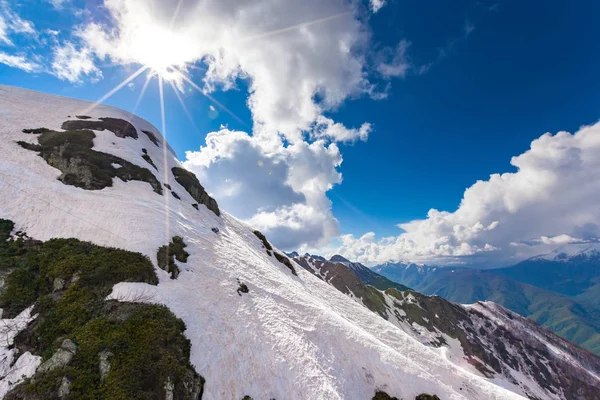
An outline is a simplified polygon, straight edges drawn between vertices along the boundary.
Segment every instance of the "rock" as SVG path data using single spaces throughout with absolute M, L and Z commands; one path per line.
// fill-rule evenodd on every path
M 67 377 L 63 377 L 60 386 L 58 390 L 58 397 L 61 398 L 65 398 L 70 395 L 70 387 L 71 383 Z
M 165 393 L 165 400 L 173 400 L 174 398 L 174 385 L 171 381 L 171 378 L 169 377 L 166 382 L 164 388 L 166 392 Z
M 54 353 L 52 357 L 38 367 L 37 372 L 43 374 L 51 371 L 57 368 L 63 367 L 69 364 L 73 358 L 77 351 L 77 347 L 74 342 L 69 339 L 65 339 L 62 344 L 60 348 Z
M 77 272 L 78 273 L 74 273 L 70 281 L 70 283 L 73 283 L 71 284 L 78 282 L 80 278 L 80 274 Z
M 108 351 L 104 351 L 100 353 L 99 354 L 99 362 L 100 360 L 99 368 L 101 377 L 101 381 L 105 380 L 109 372 L 110 372 L 111 364 L 109 360 L 114 354 Z
M 183 386 L 185 390 L 185 399 L 198 400 L 202 398 L 205 380 L 193 370 L 188 369 L 185 374 L 183 378 Z
M 53 284 L 53 290 L 54 292 L 63 290 L 65 287 L 65 280 L 61 278 L 55 278 Z

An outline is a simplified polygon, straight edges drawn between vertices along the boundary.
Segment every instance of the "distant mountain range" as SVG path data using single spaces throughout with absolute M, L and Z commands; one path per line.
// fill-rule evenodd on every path
M 593 398 L 600 390 L 580 367 L 584 366 L 590 371 L 597 371 L 600 358 L 562 339 L 532 322 L 492 302 L 480 302 L 470 305 L 455 304 L 438 296 L 427 296 L 409 289 L 397 289 L 398 285 L 359 263 L 353 263 L 338 254 L 329 259 L 308 254 L 301 256 L 296 253 L 291 253 L 293 260 L 305 269 L 404 331 L 425 345 L 443 353 L 454 363 L 497 382 L 503 382 L 503 386 L 532 399 L 559 398 L 571 399 L 580 398 Z M 366 282 L 378 282 L 380 291 Z M 428 268 L 422 268 L 412 265 L 409 269 L 419 269 L 424 272 Z
M 374 271 L 394 281 L 408 286 L 428 295 L 436 294 L 454 302 L 466 304 L 482 301 L 492 301 L 536 322 L 542 326 L 591 351 L 600 354 L 600 252 L 597 245 L 579 245 L 560 249 L 549 254 L 537 256 L 507 268 L 480 270 L 464 268 L 439 267 L 402 263 L 388 263 L 375 266 Z

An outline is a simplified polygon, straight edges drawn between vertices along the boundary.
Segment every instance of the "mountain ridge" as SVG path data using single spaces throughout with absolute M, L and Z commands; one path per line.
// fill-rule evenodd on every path
M 441 398 L 496 399 L 517 399 L 523 397 L 451 362 L 441 352 L 434 352 L 403 331 L 299 266 L 257 236 L 252 228 L 223 211 L 219 214 L 198 203 L 196 193 L 176 178 L 173 168 L 182 166 L 169 150 L 163 160 L 166 143 L 158 130 L 147 122 L 116 108 L 48 95 L 0 85 L 0 107 L 4 120 L 0 128 L 0 183 L 3 193 L 0 203 L 0 218 L 14 222 L 13 237 L 17 242 L 19 231 L 42 243 L 53 240 L 82 242 L 139 254 L 151 261 L 159 284 L 123 280 L 111 287 L 109 295 L 99 300 L 100 311 L 111 302 L 124 305 L 153 304 L 166 308 L 185 325 L 185 335 L 190 363 L 204 381 L 201 397 L 208 400 L 225 398 L 368 399 L 381 391 L 406 400 L 428 392 Z M 0 364 L 0 385 L 18 399 L 23 389 L 35 384 L 30 378 L 53 379 L 52 399 L 69 390 L 80 390 L 84 377 L 105 390 L 118 387 L 113 379 L 101 380 L 99 364 L 112 363 L 111 370 L 116 371 L 125 360 L 78 340 L 78 335 L 67 329 L 62 343 L 53 343 L 44 354 L 36 344 L 24 354 L 14 344 L 13 330 L 3 333 L 5 341 L 0 342 L 0 353 L 7 355 Z M 64 293 L 80 293 L 83 276 L 73 275 L 80 267 L 72 261 L 57 270 L 44 270 L 39 279 L 44 289 L 38 301 L 71 301 Z M 121 136 L 109 130 L 72 130 L 69 140 L 63 140 L 62 124 L 78 114 L 96 123 L 105 117 L 130 122 L 139 137 Z M 84 358 L 95 361 L 92 376 L 69 376 L 69 365 L 61 364 L 48 375 L 46 361 L 76 363 Z M 7 317 L 2 321 L 22 333 L 30 324 L 47 323 L 53 313 L 26 314 L 30 308 L 23 309 L 19 322 Z M 148 172 L 160 183 L 161 190 L 143 180 L 131 179 L 128 171 L 114 173 L 125 164 L 113 165 L 116 157 Z M 93 160 L 83 160 L 76 151 L 80 134 L 92 138 Z M 168 373 L 166 381 L 157 382 L 167 398 L 173 385 L 181 388 Z M 95 188 L 96 178 L 101 178 L 102 188 Z M 198 393 L 190 389 L 190 395 L 198 399 Z M 53 153 L 61 145 L 65 151 Z

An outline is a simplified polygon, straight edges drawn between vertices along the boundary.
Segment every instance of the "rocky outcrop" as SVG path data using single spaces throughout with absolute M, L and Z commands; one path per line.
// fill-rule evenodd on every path
M 62 343 L 61 347 L 54 353 L 52 357 L 43 363 L 38 367 L 37 372 L 38 373 L 44 374 L 53 370 L 57 368 L 65 367 L 70 363 L 77 352 L 77 347 L 74 342 L 69 339 L 65 339 Z
M 154 175 L 146 168 L 141 167 L 114 155 L 93 150 L 95 134 L 89 130 L 70 130 L 63 132 L 45 130 L 37 136 L 38 144 L 34 144 L 22 141 L 17 142 L 24 148 L 36 152 L 51 166 L 58 169 L 62 172 L 58 179 L 64 183 L 88 190 L 99 190 L 113 185 L 113 178 L 117 177 L 124 181 L 136 180 L 149 183 L 155 192 L 162 195 L 162 187 Z M 85 121 L 73 121 L 77 122 L 87 122 Z
M 218 216 L 220 216 L 220 211 L 216 201 L 211 197 L 208 194 L 200 183 L 196 176 L 191 172 L 179 167 L 173 167 L 172 172 L 175 179 L 192 197 L 195 200 L 200 204 L 204 204 L 208 209 L 212 211 Z
M 70 130 L 94 130 L 99 131 L 108 130 L 114 133 L 118 137 L 123 138 L 130 137 L 136 139 L 138 138 L 137 130 L 131 123 L 122 119 L 112 118 L 107 117 L 105 118 L 99 118 L 99 121 L 93 121 L 88 119 L 82 120 L 73 120 L 65 121 L 60 128 L 67 131 Z

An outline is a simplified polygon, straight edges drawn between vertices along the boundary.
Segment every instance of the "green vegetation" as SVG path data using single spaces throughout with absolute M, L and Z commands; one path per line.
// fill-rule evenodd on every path
M 272 251 L 273 251 L 273 249 L 271 245 L 266 238 L 260 231 L 256 230 L 253 233 L 260 239 L 263 245 L 267 250 Z
M 191 172 L 179 167 L 173 167 L 172 172 L 176 180 L 192 197 L 195 200 L 200 204 L 204 204 L 208 209 L 212 211 L 218 216 L 220 216 L 220 211 L 216 201 L 209 196 L 194 174 Z
M 174 236 L 170 244 L 160 247 L 157 253 L 157 258 L 158 266 L 171 274 L 171 279 L 176 279 L 180 272 L 174 260 L 185 263 L 190 255 L 185 250 L 186 245 L 181 237 L 177 236 Z
M 136 180 L 149 183 L 153 188 L 155 192 L 162 195 L 162 187 L 154 175 L 150 171 L 111 154 L 99 152 L 92 149 L 95 135 L 91 130 L 70 130 L 63 132 L 44 130 L 38 137 L 38 144 L 32 144 L 22 141 L 18 142 L 23 148 L 37 152 L 51 166 L 59 169 L 62 173 L 58 179 L 66 184 L 89 190 L 98 190 L 112 186 L 113 177 L 118 177 L 124 181 Z M 113 164 L 119 164 L 121 168 L 115 168 Z M 70 122 L 87 122 L 85 121 L 66 121 Z
M 129 122 L 121 119 L 107 117 L 103 118 L 99 118 L 99 121 L 79 120 L 73 120 L 65 121 L 60 128 L 67 131 L 72 130 L 94 130 L 99 131 L 108 130 L 114 133 L 118 137 L 123 138 L 130 137 L 136 139 L 138 138 L 137 129 Z
M 142 150 L 143 153 L 142 158 L 151 165 L 158 171 L 158 169 L 151 158 L 147 153 L 147 151 L 144 147 Z
M 77 346 L 76 354 L 70 362 L 44 373 L 38 373 L 34 380 L 25 381 L 6 396 L 7 400 L 32 398 L 41 399 L 56 398 L 59 385 L 66 376 L 70 384 L 71 398 L 84 399 L 147 399 L 164 398 L 166 381 L 173 382 L 174 398 L 193 399 L 192 392 L 201 395 L 205 379 L 196 374 L 189 361 L 190 344 L 183 334 L 186 325 L 163 306 L 109 301 L 104 300 L 116 283 L 124 281 L 158 283 L 152 264 L 148 258 L 140 254 L 112 248 L 101 247 L 74 239 L 53 239 L 46 242 L 35 241 L 27 238 L 0 240 L 0 265 L 3 270 L 10 272 L 0 297 L 0 305 L 10 317 L 35 303 L 34 312 L 40 315 L 15 339 L 15 346 L 24 351 L 28 350 L 48 360 L 66 338 L 71 339 Z M 0 220 L 0 239 L 6 239 L 14 227 L 10 221 Z M 110 354 L 109 367 L 103 377 L 99 367 L 101 354 Z M 66 283 L 58 289 L 55 283 L 59 279 Z
M 159 146 L 159 142 L 156 136 L 151 132 L 146 130 L 142 130 L 143 133 L 146 134 L 150 141 L 156 145 L 157 147 Z

